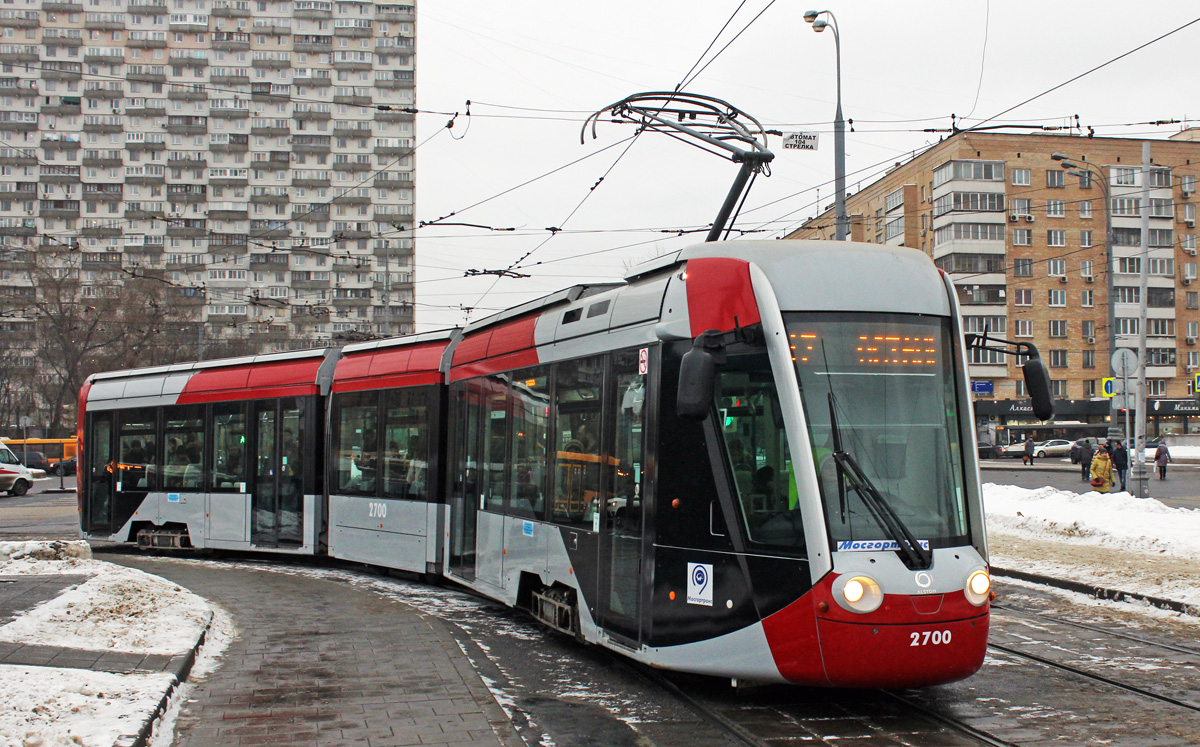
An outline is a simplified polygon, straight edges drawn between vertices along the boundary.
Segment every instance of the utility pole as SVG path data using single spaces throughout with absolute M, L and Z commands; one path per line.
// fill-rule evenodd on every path
M 1147 408 L 1146 376 L 1147 356 L 1147 304 L 1149 261 L 1150 175 L 1151 162 L 1149 141 L 1144 141 L 1142 149 L 1142 198 L 1140 208 L 1141 225 L 1140 238 L 1139 284 L 1140 288 L 1139 303 L 1139 326 L 1138 371 L 1136 395 L 1137 418 L 1135 447 L 1136 459 L 1134 478 L 1138 497 L 1149 498 L 1149 485 L 1146 478 L 1145 451 Z

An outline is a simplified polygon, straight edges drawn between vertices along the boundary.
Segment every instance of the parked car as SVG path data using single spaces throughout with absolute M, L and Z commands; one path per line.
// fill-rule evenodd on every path
M 1036 443 L 1035 454 L 1038 458 L 1061 456 L 1068 456 L 1073 445 L 1071 441 L 1064 439 L 1051 439 L 1037 444 Z
M 1001 451 L 1000 447 L 990 442 L 984 442 L 982 441 L 978 443 L 978 459 L 991 459 L 1001 457 Z
M 17 456 L 4 444 L 0 441 L 0 491 L 4 491 L 13 496 L 24 496 L 32 486 L 36 476 L 28 468 L 21 464 Z
M 998 447 L 1001 455 L 999 456 L 1015 458 L 1022 458 L 1024 455 L 1024 442 L 1018 442 Z
M 76 472 L 76 457 L 61 460 L 53 464 L 48 471 L 50 475 L 74 475 Z
M 51 465 L 49 461 L 42 452 L 19 450 L 15 452 L 25 466 L 32 470 L 41 470 L 45 472 L 49 471 Z

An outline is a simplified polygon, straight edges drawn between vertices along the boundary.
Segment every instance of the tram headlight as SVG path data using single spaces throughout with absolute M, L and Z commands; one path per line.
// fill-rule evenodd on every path
M 867 613 L 875 611 L 883 602 L 883 593 L 878 583 L 868 576 L 858 575 L 847 578 L 844 582 L 839 583 L 840 589 L 835 589 L 835 594 L 840 596 L 839 603 L 843 608 L 860 613 Z
M 968 577 L 964 589 L 964 593 L 968 601 L 975 606 L 982 606 L 989 598 L 991 587 L 990 577 L 988 573 L 985 569 L 975 569 Z

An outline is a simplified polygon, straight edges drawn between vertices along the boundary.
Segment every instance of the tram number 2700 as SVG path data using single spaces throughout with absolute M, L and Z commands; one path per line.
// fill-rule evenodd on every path
M 911 641 L 910 646 L 939 645 L 950 644 L 952 635 L 950 630 L 943 631 L 926 631 L 922 633 L 918 632 L 909 633 Z
M 387 507 L 386 503 L 372 502 L 369 505 L 369 518 L 386 518 L 387 512 Z

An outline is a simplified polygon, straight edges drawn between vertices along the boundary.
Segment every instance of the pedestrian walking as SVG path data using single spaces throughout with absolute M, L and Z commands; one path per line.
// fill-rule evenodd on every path
M 1094 491 L 1100 493 L 1108 493 L 1112 486 L 1113 471 L 1112 460 L 1106 445 L 1101 445 L 1097 450 L 1092 459 L 1091 473 L 1091 486 Z
M 1084 438 L 1079 441 L 1078 448 L 1078 455 L 1081 468 L 1081 479 L 1084 481 L 1090 481 L 1090 471 L 1091 463 L 1095 450 L 1088 439 Z
M 1160 442 L 1155 452 L 1154 461 L 1158 470 L 1160 480 L 1165 480 L 1168 462 L 1173 461 L 1165 442 Z
M 1023 461 L 1027 466 L 1032 466 L 1034 461 L 1035 444 L 1032 436 L 1028 436 L 1024 444 L 1024 452 Z
M 1127 476 L 1129 464 L 1129 454 L 1125 446 L 1123 441 L 1109 441 L 1112 447 L 1111 456 L 1114 468 L 1119 479 L 1121 492 L 1127 491 Z

